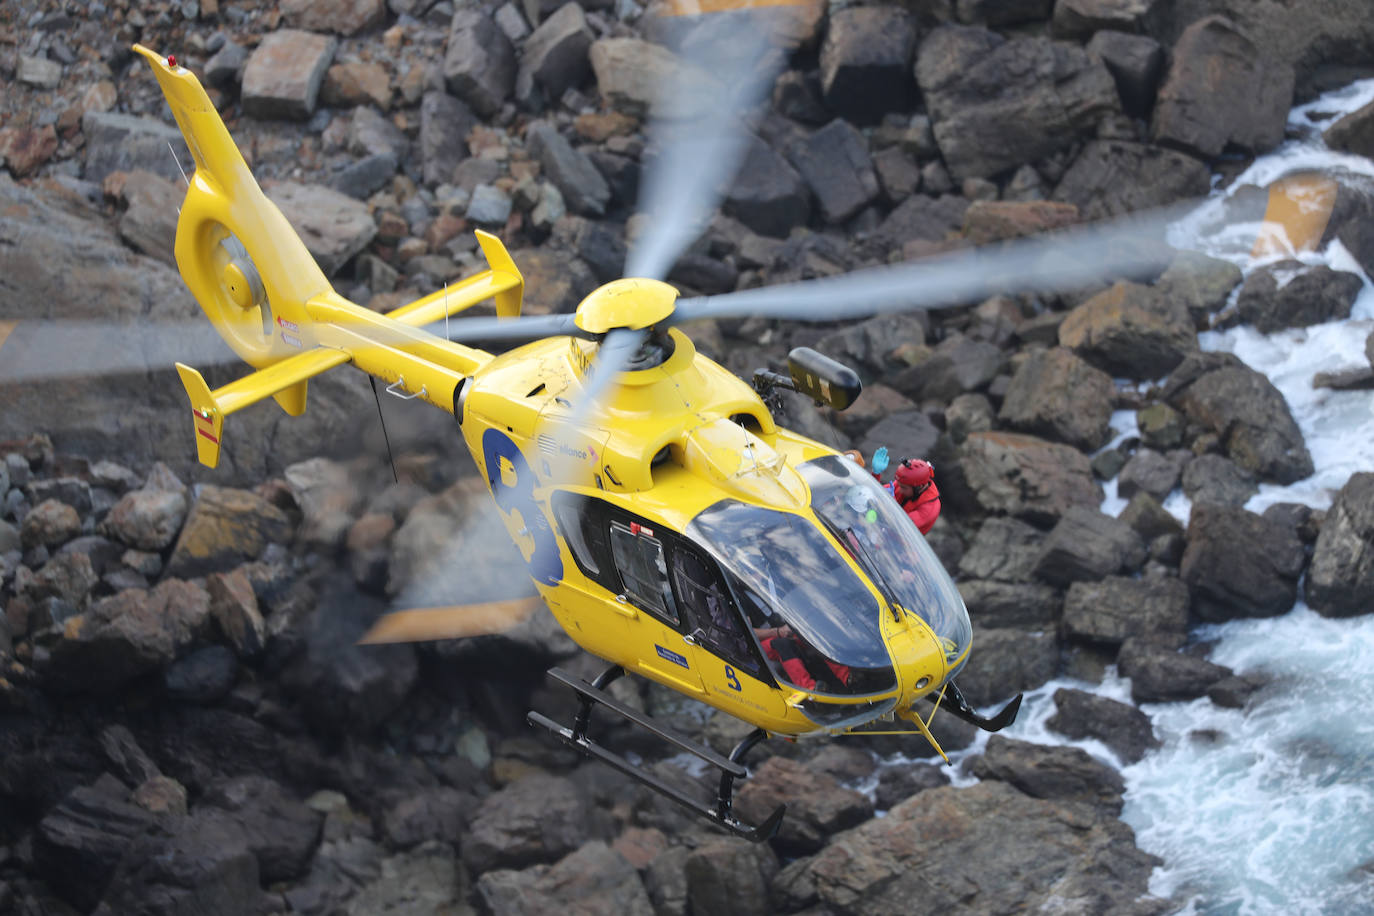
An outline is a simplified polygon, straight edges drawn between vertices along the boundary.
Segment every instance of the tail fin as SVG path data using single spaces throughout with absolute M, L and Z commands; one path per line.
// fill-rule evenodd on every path
M 499 239 L 481 231 L 476 234 L 491 269 L 383 316 L 346 299 L 335 291 L 295 230 L 261 189 L 195 74 L 139 44 L 133 49 L 149 62 L 197 166 L 180 212 L 175 245 L 176 262 L 184 281 L 229 347 L 258 371 L 212 392 L 196 369 L 177 365 L 192 404 L 200 460 L 213 468 L 218 461 L 223 416 L 271 395 L 292 416 L 305 411 L 307 379 L 346 361 L 451 413 L 456 385 L 491 358 L 490 354 L 427 334 L 418 327 L 493 297 L 500 317 L 515 317 L 520 311 L 524 280 Z

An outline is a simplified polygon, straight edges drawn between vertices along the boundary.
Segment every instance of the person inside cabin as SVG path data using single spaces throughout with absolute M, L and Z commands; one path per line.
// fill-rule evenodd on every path
M 766 656 L 781 667 L 787 681 L 806 690 L 819 690 L 825 692 L 839 692 L 849 681 L 850 671 L 848 667 L 825 658 L 815 651 L 786 624 L 755 628 L 755 633 Z

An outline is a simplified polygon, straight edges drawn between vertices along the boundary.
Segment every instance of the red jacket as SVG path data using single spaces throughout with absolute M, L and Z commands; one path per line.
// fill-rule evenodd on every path
M 911 500 L 901 506 L 924 536 L 928 533 L 939 516 L 941 506 L 938 488 L 933 480 Z M 888 483 L 885 487 L 896 499 L 896 481 Z

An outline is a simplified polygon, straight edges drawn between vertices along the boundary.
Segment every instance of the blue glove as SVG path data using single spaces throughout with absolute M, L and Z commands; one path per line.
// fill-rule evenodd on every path
M 871 461 L 871 465 L 874 472 L 881 474 L 888 467 L 889 461 L 888 449 L 884 446 L 878 448 L 874 453 Z

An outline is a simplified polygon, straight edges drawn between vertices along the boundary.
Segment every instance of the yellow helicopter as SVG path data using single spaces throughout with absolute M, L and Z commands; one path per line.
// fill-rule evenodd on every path
M 789 376 L 761 371 L 752 387 L 702 354 L 672 321 L 679 292 L 658 279 L 630 278 L 607 283 L 587 297 L 574 314 L 535 318 L 534 341 L 497 355 L 438 337 L 422 328 L 488 299 L 515 327 L 524 280 L 499 239 L 477 232 L 489 270 L 383 315 L 338 295 L 279 210 L 264 195 L 194 73 L 140 45 L 134 46 L 152 68 L 196 163 L 176 229 L 175 257 L 183 279 L 230 347 L 257 371 L 215 390 L 190 366 L 176 365 L 189 397 L 199 460 L 216 467 L 227 416 L 271 395 L 291 416 L 305 411 L 308 379 L 344 362 L 452 414 L 544 603 L 576 643 L 612 666 L 593 683 L 553 670 L 552 674 L 578 692 L 583 708 L 570 729 L 532 711 L 528 720 L 739 835 L 761 841 L 776 832 L 784 807 L 756 826 L 741 823 L 731 814 L 731 789 L 749 749 L 766 736 L 838 735 L 882 729 L 921 735 L 939 750 L 921 699 L 991 731 L 1013 722 L 1021 697 L 990 719 L 971 710 L 952 682 L 971 651 L 972 628 L 960 595 L 924 538 L 872 474 L 834 449 L 778 426 L 766 402 L 774 389 L 791 389 L 841 410 L 861 392 L 857 374 L 812 350 L 792 351 Z M 720 769 L 721 790 L 710 804 L 664 783 L 586 737 L 591 707 L 604 705 Z M 727 757 L 673 733 L 614 700 L 603 688 L 628 670 L 754 724 L 755 730 Z M 424 610 L 385 617 L 367 639 L 387 642 L 435 631 Z
M 915 270 L 869 275 L 858 298 L 831 280 L 684 301 L 669 284 L 648 276 L 615 280 L 590 293 L 572 315 L 520 317 L 524 278 L 496 236 L 476 232 L 488 270 L 382 315 L 336 293 L 281 212 L 264 195 L 194 73 L 137 44 L 157 79 L 195 162 L 176 231 L 175 256 L 182 277 L 222 337 L 256 372 L 213 391 L 194 367 L 176 365 L 189 397 L 199 460 L 215 468 L 228 415 L 270 396 L 291 416 L 304 412 L 309 378 L 345 363 L 452 414 L 541 599 L 573 641 L 611 666 L 590 684 L 556 668 L 549 673 L 577 693 L 581 709 L 569 727 L 530 711 L 528 721 L 741 837 L 762 842 L 777 831 L 785 805 L 754 826 L 732 814 L 732 791 L 750 749 L 768 736 L 918 734 L 945 756 L 929 727 L 938 708 L 985 730 L 998 731 L 1016 720 L 1021 695 L 990 717 L 971 709 L 953 682 L 972 649 L 972 623 L 958 591 L 923 537 L 871 473 L 835 449 L 777 425 L 773 412 L 782 389 L 842 411 L 862 390 L 854 371 L 802 347 L 789 354 L 787 375 L 760 370 L 750 385 L 700 353 L 677 325 L 693 319 L 737 315 L 798 315 L 824 302 L 827 319 L 970 300 L 1018 281 L 1022 289 L 1051 282 L 1040 262 L 1065 246 L 1007 248 L 992 262 L 965 251 Z M 675 733 L 612 698 L 604 688 L 623 673 L 634 672 L 755 726 L 727 757 Z M 597 705 L 635 723 L 720 770 L 719 792 L 708 802 L 666 783 L 587 737 L 591 713 Z M 514 600 L 453 609 L 397 611 L 380 620 L 363 641 L 385 642 L 485 632 L 530 606 Z M 1096 227 L 1087 233 L 1095 256 L 1056 261 L 1053 283 L 1088 282 L 1139 262 L 1131 249 L 1116 259 Z M 451 325 L 472 340 L 516 339 L 528 342 L 497 355 L 425 330 L 489 299 L 497 319 L 459 319 Z M 1271 194 L 1271 213 L 1302 195 L 1296 184 Z

